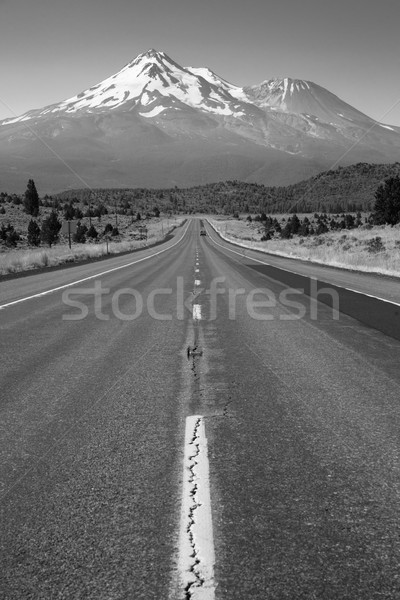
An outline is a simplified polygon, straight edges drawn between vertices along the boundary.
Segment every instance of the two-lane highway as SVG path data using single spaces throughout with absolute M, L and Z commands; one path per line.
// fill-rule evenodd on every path
M 368 305 L 361 323 L 347 311 L 335 313 L 330 306 L 288 287 L 287 271 L 272 271 L 226 244 L 207 226 L 208 235 L 199 237 L 200 223 L 195 218 L 164 247 L 126 257 L 58 273 L 54 285 L 47 279 L 0 284 L 1 366 L 0 376 L 1 462 L 1 598 L 190 599 L 399 598 L 398 566 L 400 558 L 400 341 L 367 323 Z M 185 544 L 193 547 L 192 558 L 185 556 Z
M 176 319 L 177 294 L 176 277 L 181 276 L 185 284 L 193 286 L 194 237 L 186 234 L 183 240 L 168 251 L 138 263 L 149 251 L 131 256 L 132 266 L 112 271 L 108 260 L 101 268 L 107 274 L 44 296 L 34 297 L 1 309 L 1 473 L 2 477 L 1 530 L 2 561 L 0 595 L 7 598 L 164 598 L 171 579 L 172 557 L 179 514 L 179 486 L 184 428 L 185 399 L 180 396 L 182 363 L 186 358 L 187 317 Z M 167 288 L 173 292 L 154 297 L 154 309 L 171 316 L 173 320 L 157 319 L 148 314 L 145 304 L 153 291 Z M 79 320 L 69 320 L 82 315 L 82 310 L 69 304 L 78 300 L 89 309 L 87 316 Z M 95 282 L 102 286 L 96 311 Z M 140 309 L 140 296 L 144 303 L 142 316 L 134 318 Z M 69 281 L 73 277 L 70 268 L 64 277 Z M 59 273 L 56 287 L 64 284 Z

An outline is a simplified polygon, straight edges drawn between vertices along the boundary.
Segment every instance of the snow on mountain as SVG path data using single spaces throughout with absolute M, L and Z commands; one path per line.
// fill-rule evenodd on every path
M 262 81 L 259 85 L 244 88 L 244 94 L 248 101 L 265 110 L 274 110 L 309 117 L 316 117 L 326 123 L 342 123 L 343 119 L 350 121 L 372 121 L 369 117 L 358 111 L 324 88 L 310 81 L 286 78 Z
M 150 107 L 162 97 L 169 99 L 176 99 L 189 106 L 220 115 L 242 115 L 243 111 L 237 100 L 244 96 L 240 89 L 219 78 L 208 69 L 183 68 L 164 53 L 152 49 L 140 55 L 115 74 L 79 94 L 60 103 L 46 107 L 44 110 L 31 112 L 16 118 L 6 120 L 8 124 L 44 115 L 53 115 L 59 113 L 71 114 L 81 111 L 93 112 L 113 110 L 122 106 L 139 107 Z M 146 113 L 139 113 L 143 116 L 155 116 L 163 111 L 151 109 Z M 164 110 L 168 110 L 168 105 L 164 105 Z
M 324 88 L 308 81 L 287 78 L 266 80 L 256 86 L 238 87 L 221 78 L 208 68 L 182 67 L 163 52 L 150 49 L 130 62 L 118 72 L 86 90 L 62 102 L 48 106 L 41 110 L 34 110 L 15 118 L 7 119 L 0 124 L 11 124 L 47 116 L 100 113 L 121 109 L 137 112 L 141 117 L 149 118 L 156 117 L 170 110 L 180 110 L 184 105 L 211 115 L 240 119 L 250 122 L 262 118 L 279 119 L 276 112 L 299 116 L 310 124 L 311 135 L 319 135 L 316 120 L 332 125 L 347 126 L 348 122 L 373 121 Z M 302 122 L 300 128 L 305 129 Z
M 346 164 L 357 162 L 395 162 L 400 154 L 400 128 L 376 122 L 319 85 L 299 79 L 281 78 L 266 80 L 255 86 L 239 87 L 223 79 L 207 68 L 181 66 L 164 53 L 151 49 L 135 58 L 116 73 L 99 83 L 64 101 L 0 122 L 0 184 L 14 187 L 37 171 L 43 173 L 49 189 L 61 189 L 70 185 L 71 171 L 64 168 L 67 162 L 94 186 L 147 186 L 190 185 L 223 179 L 237 178 L 275 185 L 293 182 L 317 173 L 335 163 Z

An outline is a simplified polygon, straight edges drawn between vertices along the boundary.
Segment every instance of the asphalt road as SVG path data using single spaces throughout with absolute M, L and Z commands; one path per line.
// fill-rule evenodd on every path
M 147 259 L 165 246 L 101 263 L 0 283 L 0 396 L 1 450 L 0 597 L 9 600 L 30 598 L 169 599 L 176 563 L 180 513 L 183 445 L 186 416 L 204 415 L 209 449 L 211 497 L 216 563 L 216 599 L 399 599 L 400 521 L 400 346 L 395 305 L 344 291 L 325 269 L 318 278 L 338 294 L 339 311 L 336 315 L 325 297 L 315 302 L 305 279 L 288 279 L 288 272 L 254 262 L 248 254 L 232 252 L 207 226 L 209 236 L 199 237 L 198 219 L 177 231 L 167 250 Z M 396 282 L 379 277 L 360 283 L 374 294 L 377 289 L 396 301 Z M 201 319 L 193 321 L 191 301 L 201 306 Z M 41 296 L 36 294 L 75 282 L 81 282 Z M 188 359 L 187 346 L 203 351 Z

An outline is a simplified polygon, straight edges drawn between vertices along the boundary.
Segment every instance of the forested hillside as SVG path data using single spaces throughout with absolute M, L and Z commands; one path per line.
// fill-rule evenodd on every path
M 372 210 L 376 188 L 388 177 L 400 175 L 400 162 L 389 165 L 361 163 L 324 172 L 299 183 L 283 187 L 267 187 L 263 185 L 233 181 L 221 182 L 188 188 L 152 189 L 145 188 L 123 189 L 69 190 L 52 197 L 64 201 L 77 200 L 84 203 L 112 205 L 117 204 L 127 211 L 152 211 L 155 206 L 162 211 L 189 213 L 193 212 L 218 213 L 230 214 L 235 212 L 246 213 L 328 212 L 335 213 Z

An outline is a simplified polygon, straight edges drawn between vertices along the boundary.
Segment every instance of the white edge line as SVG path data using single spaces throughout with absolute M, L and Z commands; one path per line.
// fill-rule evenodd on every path
M 1 305 L 0 306 L 0 310 L 26 301 L 32 299 L 44 296 L 81 283 L 110 273 L 133 265 L 154 257 L 171 249 L 181 242 L 186 234 L 191 221 L 190 220 L 180 239 L 169 247 L 137 260 L 96 274 L 58 287 L 26 297 Z
M 246 255 L 246 259 L 248 259 L 259 263 L 265 265 L 293 274 L 303 277 L 316 280 L 336 287 L 375 299 L 391 304 L 395 306 L 400 306 L 400 304 L 390 300 L 364 292 L 336 284 L 327 282 L 319 279 L 315 277 L 305 275 L 280 266 L 276 266 L 269 263 L 250 256 Z M 243 257 L 243 254 L 230 248 L 224 246 L 213 239 L 209 236 L 211 241 L 222 248 Z M 207 222 L 217 235 L 220 235 L 216 228 L 207 220 Z M 243 249 L 246 250 L 257 251 L 253 249 L 243 246 Z M 231 242 L 227 240 L 223 240 L 229 244 Z

